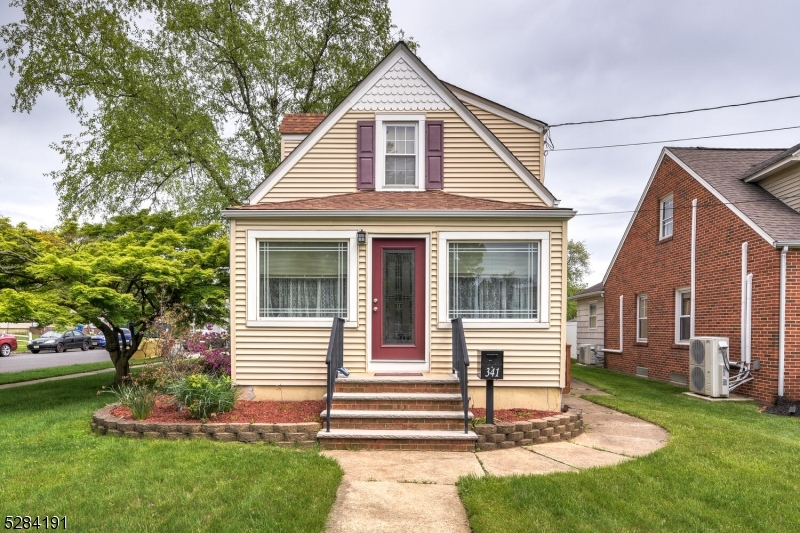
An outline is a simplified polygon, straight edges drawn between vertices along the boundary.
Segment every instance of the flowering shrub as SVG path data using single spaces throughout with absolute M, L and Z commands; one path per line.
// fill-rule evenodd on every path
M 215 333 L 205 335 L 198 333 L 188 339 L 186 343 L 187 350 L 193 353 L 199 354 L 206 372 L 216 376 L 231 376 L 231 368 L 230 343 L 228 336 Z

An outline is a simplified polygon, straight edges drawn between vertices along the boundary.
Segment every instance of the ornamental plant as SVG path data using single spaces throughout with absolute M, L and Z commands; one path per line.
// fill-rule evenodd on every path
M 240 393 L 229 376 L 216 377 L 203 374 L 193 374 L 173 383 L 170 387 L 170 391 L 174 396 L 179 405 L 188 410 L 193 419 L 208 419 L 213 414 L 218 414 L 231 411 L 234 407 Z
M 117 398 L 121 405 L 130 409 L 135 420 L 143 420 L 150 416 L 154 407 L 157 393 L 145 386 L 124 384 L 110 390 Z

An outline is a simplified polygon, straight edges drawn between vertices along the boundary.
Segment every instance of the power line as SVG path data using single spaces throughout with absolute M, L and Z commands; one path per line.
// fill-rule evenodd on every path
M 640 209 L 605 212 L 585 213 L 579 213 L 575 215 L 576 217 L 583 216 L 599 216 L 636 213 L 650 211 L 660 211 L 660 207 L 655 208 L 642 208 Z M 738 205 L 750 203 L 771 202 L 775 200 L 779 201 L 800 198 L 800 195 L 794 195 L 781 198 L 776 197 L 754 200 L 746 200 L 735 202 L 719 202 L 720 205 Z M 697 208 L 717 207 L 717 202 L 709 202 L 704 204 L 698 204 Z M 691 209 L 692 205 L 674 205 L 672 210 Z
M 791 99 L 800 98 L 800 94 L 781 97 L 733 104 L 722 105 L 718 106 L 671 112 L 616 118 L 587 121 L 572 122 L 550 125 L 550 128 L 569 126 L 592 124 L 633 120 L 668 116 L 715 110 L 759 104 Z
M 553 149 L 548 150 L 547 152 L 564 151 L 573 151 L 625 147 L 667 143 L 716 138 L 756 134 L 760 133 L 798 129 L 800 125 L 785 127 L 750 131 L 734 133 L 674 139 L 633 143 L 606 145 L 600 145 L 596 146 Z

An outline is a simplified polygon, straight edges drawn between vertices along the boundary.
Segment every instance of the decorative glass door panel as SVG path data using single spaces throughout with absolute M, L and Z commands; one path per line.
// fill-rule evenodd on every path
M 424 240 L 410 240 L 374 239 L 373 244 L 373 296 L 371 304 L 372 326 L 372 360 L 417 361 L 424 361 L 426 332 L 424 328 L 424 308 L 425 296 L 424 292 L 425 254 Z
M 403 250 L 384 250 L 383 257 L 383 341 L 383 345 L 414 345 L 414 277 L 415 249 L 405 249 Z

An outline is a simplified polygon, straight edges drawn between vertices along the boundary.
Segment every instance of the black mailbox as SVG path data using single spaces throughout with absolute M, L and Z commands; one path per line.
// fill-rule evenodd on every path
M 478 378 L 485 380 L 496 380 L 503 379 L 503 351 L 491 350 L 480 350 L 480 361 Z

